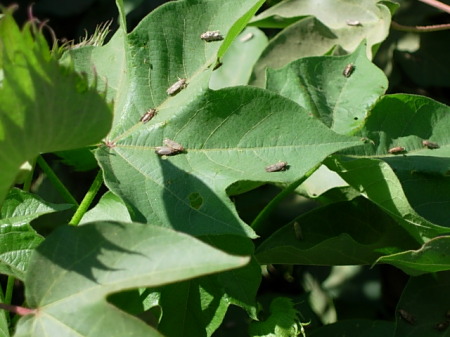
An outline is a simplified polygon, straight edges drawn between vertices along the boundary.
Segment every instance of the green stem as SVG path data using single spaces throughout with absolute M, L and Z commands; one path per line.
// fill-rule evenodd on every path
M 266 224 L 264 221 L 274 209 L 281 201 L 283 199 L 292 192 L 307 179 L 322 165 L 319 163 L 310 170 L 302 177 L 291 184 L 286 188 L 279 193 L 276 197 L 269 202 L 266 206 L 258 215 L 251 224 L 251 226 L 258 234 L 262 235 L 270 230 L 270 224 Z
M 4 301 L 5 304 L 11 304 L 12 297 L 15 280 L 16 279 L 12 276 L 8 276 L 7 283 L 7 284 Z
M 40 154 L 37 159 L 38 164 L 51 182 L 61 195 L 64 199 L 66 201 L 77 206 L 78 206 L 78 203 L 61 181 L 50 167 L 45 161 Z
M 69 223 L 69 225 L 77 226 L 80 222 L 82 218 L 87 211 L 92 202 L 103 183 L 103 179 L 101 170 L 99 170 L 89 190 L 86 194 L 78 208 Z
M 31 188 L 32 181 L 35 168 L 36 163 L 36 159 L 33 159 L 30 163 L 32 167 L 31 171 L 24 182 L 23 186 L 23 190 L 26 192 L 29 192 Z

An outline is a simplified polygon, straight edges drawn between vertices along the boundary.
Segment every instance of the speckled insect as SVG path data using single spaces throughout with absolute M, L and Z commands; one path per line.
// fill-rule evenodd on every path
M 266 172 L 275 172 L 284 171 L 287 169 L 288 163 L 283 161 L 282 161 L 275 164 L 270 165 L 266 167 L 265 168 Z
M 177 152 L 183 152 L 185 150 L 183 146 L 176 142 L 167 138 L 163 140 L 163 144 L 168 147 L 176 151 Z
M 173 155 L 179 153 L 177 150 L 167 146 L 157 146 L 159 147 L 155 147 L 155 153 L 161 156 L 164 155 Z
M 357 20 L 347 20 L 346 23 L 349 26 L 362 26 L 361 22 Z
M 149 121 L 156 115 L 157 111 L 156 109 L 151 108 L 140 118 L 140 122 L 145 123 L 147 123 Z
M 343 75 L 347 78 L 349 78 L 352 74 L 354 72 L 355 68 L 354 64 L 350 63 L 351 64 L 348 64 L 345 68 L 343 72 Z
M 429 149 L 436 149 L 440 147 L 439 144 L 432 142 L 428 140 L 423 140 L 422 143 L 423 146 L 428 148 Z
M 408 323 L 412 325 L 414 325 L 416 322 L 416 320 L 414 316 L 410 313 L 403 309 L 399 309 L 398 312 L 401 318 Z
M 392 154 L 400 154 L 406 152 L 405 148 L 400 146 L 396 146 L 398 147 L 394 147 L 388 150 L 389 153 Z
M 207 42 L 218 41 L 220 41 L 224 39 L 223 35 L 221 35 L 220 31 L 216 30 L 217 31 L 208 31 L 204 33 L 201 34 L 200 37 L 203 40 Z
M 167 94 L 172 96 L 177 94 L 178 93 L 187 86 L 186 79 L 184 78 L 179 78 L 179 80 L 169 87 L 166 92 L 167 92 Z

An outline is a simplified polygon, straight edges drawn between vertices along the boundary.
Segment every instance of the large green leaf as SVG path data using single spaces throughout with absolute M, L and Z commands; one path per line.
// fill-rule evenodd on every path
M 38 311 L 19 320 L 15 337 L 34 336 L 96 336 L 162 336 L 141 321 L 121 311 L 107 303 L 105 296 L 131 288 L 156 286 L 243 266 L 250 260 L 246 257 L 232 256 L 209 246 L 189 236 L 167 229 L 146 224 L 128 223 L 99 222 L 85 225 L 78 228 L 64 227 L 54 232 L 33 254 L 25 281 L 27 304 Z
M 372 264 L 381 256 L 417 247 L 417 243 L 391 218 L 370 202 L 362 198 L 357 198 L 350 202 L 338 202 L 314 210 L 296 219 L 291 223 L 283 227 L 262 243 L 256 250 L 256 257 L 260 264 L 291 264 L 314 265 L 333 265 Z
M 401 297 L 397 305 L 396 326 L 394 337 L 412 337 L 435 336 L 449 336 L 450 330 L 448 329 L 449 323 L 450 283 L 450 272 L 440 272 L 440 273 L 425 275 L 411 278 L 403 292 Z
M 450 224 L 445 205 L 450 203 L 448 169 L 450 165 L 450 149 L 448 145 L 448 130 L 450 126 L 450 108 L 426 97 L 407 95 L 389 95 L 379 100 L 369 113 L 364 126 L 359 133 L 366 144 L 345 151 L 346 156 L 336 157 L 332 160 L 327 161 L 327 165 L 338 173 L 351 185 L 394 216 L 418 241 L 423 242 L 437 235 L 448 232 Z M 399 155 L 391 154 L 387 151 L 395 147 L 405 147 L 405 152 Z M 421 144 L 425 140 L 429 140 L 440 146 L 436 149 L 431 149 Z
M 291 24 L 271 40 L 254 69 L 252 84 L 264 87 L 265 68 L 279 68 L 302 57 L 323 55 L 335 46 L 339 45 L 348 52 L 352 52 L 364 39 L 368 42 L 367 54 L 370 58 L 377 47 L 388 35 L 391 17 L 390 11 L 384 3 L 373 0 L 319 0 L 287 0 L 262 13 L 253 20 L 252 24 L 264 26 L 277 26 L 280 21 L 282 28 L 286 23 Z M 358 21 L 360 25 L 348 25 L 352 22 Z
M 43 152 L 61 151 L 85 146 L 100 141 L 109 130 L 111 121 L 111 111 L 103 96 L 92 87 L 85 78 L 75 73 L 70 68 L 59 65 L 55 53 L 51 53 L 43 35 L 33 24 L 28 24 L 21 32 L 14 21 L 10 12 L 6 12 L 0 19 L 0 61 L 3 78 L 0 92 L 0 202 L 3 200 L 22 164 Z
M 28 266 L 30 256 L 32 252 L 43 240 L 29 224 L 32 220 L 37 218 L 42 215 L 67 209 L 73 205 L 59 205 L 47 203 L 36 196 L 17 189 L 11 189 L 8 194 L 0 210 L 0 273 L 7 274 L 23 280 Z
M 253 235 L 251 230 L 239 220 L 225 191 L 228 186 L 239 180 L 289 182 L 295 181 L 335 151 L 361 143 L 358 139 L 339 135 L 331 131 L 292 101 L 261 89 L 246 87 L 240 87 L 205 92 L 183 107 L 175 107 L 166 112 L 173 118 L 163 120 L 157 116 L 147 124 L 136 124 L 132 133 L 126 133 L 113 148 L 104 147 L 96 153 L 104 171 L 107 185 L 135 210 L 136 220 L 169 226 L 196 235 L 227 234 Z M 161 145 L 164 138 L 174 139 L 186 148 L 186 152 L 166 158 L 155 155 L 155 147 Z M 287 171 L 269 173 L 263 168 L 280 160 L 287 161 L 290 167 Z
M 303 58 L 293 62 L 278 70 L 268 69 L 266 88 L 291 99 L 307 110 L 335 132 L 345 134 L 352 134 L 364 124 L 364 120 L 371 107 L 385 91 L 388 85 L 387 80 L 383 72 L 366 58 L 366 46 L 363 42 L 352 54 L 340 57 L 324 56 Z M 349 77 L 344 76 L 343 72 L 347 67 L 351 67 L 351 73 Z

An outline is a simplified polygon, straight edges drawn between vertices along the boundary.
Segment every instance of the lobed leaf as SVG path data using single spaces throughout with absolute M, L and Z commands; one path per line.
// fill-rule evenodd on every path
M 291 99 L 304 108 L 335 132 L 342 134 L 352 134 L 364 125 L 366 115 L 372 106 L 386 90 L 388 86 L 387 80 L 383 72 L 366 58 L 366 44 L 362 43 L 352 54 L 340 57 L 332 56 L 310 57 L 297 60 L 278 70 L 268 69 L 266 88 Z M 347 78 L 343 73 L 348 66 L 351 74 Z
M 0 91 L 0 161 L 0 201 L 2 201 L 15 178 L 21 165 L 41 153 L 67 150 L 81 147 L 98 142 L 109 131 L 111 118 L 110 109 L 103 96 L 96 91 L 85 78 L 75 73 L 72 69 L 59 65 L 55 55 L 50 52 L 44 37 L 33 24 L 27 24 L 21 32 L 8 11 L 0 19 L 0 62 L 3 74 L 3 79 Z
M 162 336 L 143 322 L 121 311 L 107 303 L 106 297 L 110 294 L 132 288 L 156 286 L 176 282 L 211 273 L 241 267 L 250 261 L 247 257 L 232 256 L 209 246 L 189 236 L 156 226 L 134 223 L 96 222 L 75 228 L 63 227 L 52 233 L 34 253 L 25 280 L 27 302 L 30 307 L 36 309 L 36 313 L 20 318 L 15 337 L 52 335 L 67 336 Z
M 338 45 L 348 52 L 354 51 L 362 41 L 366 40 L 368 45 L 367 54 L 370 58 L 377 49 L 379 44 L 388 37 L 391 18 L 391 13 L 385 2 L 370 0 L 340 0 L 336 1 L 322 0 L 290 0 L 284 1 L 255 17 L 252 24 L 264 27 L 286 27 L 272 39 L 255 66 L 251 84 L 264 87 L 265 68 L 280 68 L 295 60 L 306 57 L 323 55 L 333 48 Z M 359 22 L 355 25 L 349 25 L 348 22 Z

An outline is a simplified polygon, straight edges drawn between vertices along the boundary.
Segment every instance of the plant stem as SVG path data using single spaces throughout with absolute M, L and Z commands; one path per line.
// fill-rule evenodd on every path
M 50 167 L 45 161 L 40 154 L 37 159 L 38 164 L 61 195 L 66 201 L 77 206 L 78 206 L 78 203 L 61 181 Z
M 82 218 L 87 211 L 92 202 L 103 183 L 102 171 L 99 170 L 89 190 L 86 194 L 69 223 L 69 225 L 77 226 L 80 222 Z
M 14 286 L 15 278 L 12 276 L 8 276 L 7 283 L 6 291 L 5 294 L 4 303 L 9 304 L 11 303 L 12 295 Z
M 36 309 L 32 309 L 18 306 L 14 305 L 4 304 L 5 303 L 0 303 L 0 309 L 8 310 L 9 311 L 21 316 L 25 315 L 34 314 L 36 311 Z
M 424 33 L 439 31 L 448 30 L 450 29 L 450 24 L 431 25 L 429 26 L 408 26 L 402 25 L 394 21 L 391 22 L 391 27 L 396 30 L 401 31 L 409 32 Z
M 251 224 L 250 226 L 254 229 L 257 234 L 262 234 L 270 229 L 268 225 L 264 223 L 264 221 L 274 209 L 287 195 L 291 193 L 308 178 L 321 166 L 321 162 L 308 171 L 307 171 L 305 175 L 296 181 L 295 181 L 278 194 L 275 198 L 270 201 L 266 206 L 258 215 Z
M 418 0 L 429 5 L 436 8 L 448 13 L 450 13 L 450 6 L 443 3 L 439 1 L 435 0 Z
M 23 190 L 26 192 L 29 192 L 31 188 L 32 181 L 35 168 L 36 162 L 36 158 L 31 161 L 30 162 L 31 167 L 32 165 L 32 169 L 28 176 L 24 182 L 23 186 Z

